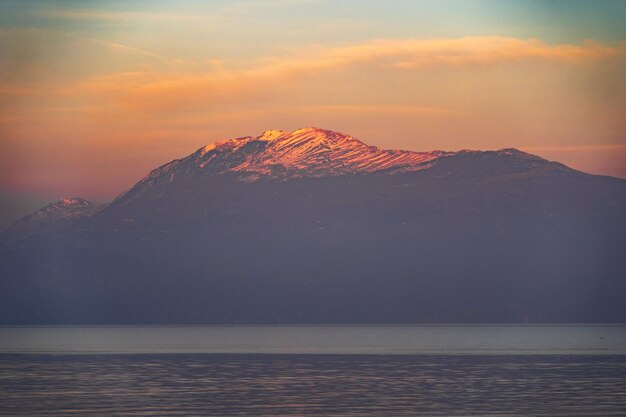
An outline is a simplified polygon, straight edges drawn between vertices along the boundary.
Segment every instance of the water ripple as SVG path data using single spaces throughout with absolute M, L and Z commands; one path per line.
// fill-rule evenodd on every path
M 175 355 L 0 355 L 0 416 L 107 416 L 282 415 L 339 415 L 346 416 L 379 415 L 564 415 L 626 415 L 626 356 L 399 356 L 377 355 Z

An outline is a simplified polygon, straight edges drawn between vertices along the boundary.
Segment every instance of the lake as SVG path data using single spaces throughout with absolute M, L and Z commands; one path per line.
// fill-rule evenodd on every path
M 117 415 L 132 416 L 245 415 L 557 415 L 626 415 L 626 325 L 484 325 L 480 326 L 92 326 L 0 327 L 0 415 L 15 416 Z

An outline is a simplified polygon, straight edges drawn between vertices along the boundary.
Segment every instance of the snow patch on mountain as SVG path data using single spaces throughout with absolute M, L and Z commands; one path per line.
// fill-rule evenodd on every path
M 353 174 L 393 174 L 411 172 L 427 169 L 442 158 L 465 154 L 482 153 L 496 153 L 509 156 L 539 158 L 512 148 L 484 152 L 468 150 L 453 152 L 439 151 L 421 152 L 401 150 L 384 150 L 374 146 L 370 146 L 347 134 L 314 127 L 308 127 L 289 132 L 278 130 L 268 130 L 259 135 L 220 140 L 203 147 L 194 153 L 184 158 L 172 161 L 150 172 L 138 185 L 167 176 L 167 182 L 174 182 L 177 175 L 221 175 L 227 173 L 238 173 L 240 181 L 252 182 L 264 179 L 313 178 Z
M 208 145 L 189 157 L 194 159 L 195 165 L 201 169 L 209 168 L 212 162 L 222 161 L 229 156 L 233 163 L 228 165 L 228 171 L 250 174 L 255 179 L 269 176 L 310 177 L 317 177 L 385 171 L 390 173 L 415 171 L 426 167 L 428 163 L 436 159 L 454 153 L 441 151 L 429 152 L 419 152 L 392 150 L 382 150 L 374 146 L 369 146 L 349 135 L 318 128 L 304 128 L 289 132 L 278 130 L 269 130 L 256 137 L 246 137 L 221 141 Z

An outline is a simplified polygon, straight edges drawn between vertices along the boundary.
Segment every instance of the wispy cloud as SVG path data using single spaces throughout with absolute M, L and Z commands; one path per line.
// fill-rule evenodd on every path
M 81 83 L 77 88 L 84 92 L 114 97 L 118 103 L 132 108 L 150 110 L 214 104 L 226 100 L 257 100 L 262 97 L 270 97 L 286 93 L 299 80 L 310 80 L 321 74 L 353 67 L 374 67 L 389 71 L 412 71 L 435 66 L 476 66 L 493 65 L 504 62 L 521 62 L 531 60 L 543 60 L 574 64 L 596 60 L 608 59 L 626 54 L 626 42 L 611 45 L 589 42 L 577 45 L 568 44 L 550 45 L 535 39 L 526 40 L 502 37 L 470 37 L 466 38 L 430 40 L 381 40 L 341 47 L 313 47 L 298 55 L 264 60 L 253 68 L 233 70 L 222 66 L 201 72 L 185 72 L 179 68 L 175 72 L 158 70 L 112 74 L 102 77 L 95 77 Z M 151 56 L 150 52 L 140 51 Z
M 51 19 L 80 20 L 98 20 L 102 21 L 137 20 L 183 21 L 194 21 L 210 19 L 217 19 L 213 16 L 193 15 L 185 15 L 165 13 L 135 12 L 127 11 L 119 12 L 111 11 L 89 10 L 53 9 L 39 9 L 31 12 L 39 17 Z
M 568 61 L 572 62 L 586 60 L 609 58 L 626 53 L 626 42 L 611 46 L 589 41 L 579 45 L 564 44 L 558 45 L 547 44 L 537 39 L 521 39 L 493 36 L 495 37 L 469 37 L 449 39 L 422 40 L 418 39 L 392 40 L 381 40 L 343 47 L 329 48 L 321 48 L 307 57 L 284 59 L 276 63 L 280 66 L 296 68 L 312 67 L 319 69 L 365 63 L 378 63 L 384 66 L 406 69 L 413 69 L 437 65 L 485 64 L 506 61 L 519 61 L 529 59 L 538 59 Z
M 228 4 L 225 10 L 230 13 L 252 13 L 257 11 L 260 9 L 271 9 L 276 8 L 305 6 L 307 5 L 323 3 L 328 0 L 244 0 L 240 1 L 233 1 Z
M 385 113 L 406 114 L 445 115 L 460 115 L 465 113 L 459 111 L 437 107 L 423 106 L 397 105 L 375 105 L 353 104 L 325 104 L 321 105 L 299 106 L 298 108 L 302 110 L 311 111 L 340 112 L 344 113 L 348 112 L 357 113 L 374 113 L 378 114 Z
M 165 57 L 161 55 L 130 46 L 117 43 L 109 42 L 102 40 L 94 38 L 87 38 L 88 41 L 110 48 L 112 48 L 128 52 L 135 53 L 149 57 L 153 58 L 157 58 L 162 60 L 169 61 L 169 58 Z

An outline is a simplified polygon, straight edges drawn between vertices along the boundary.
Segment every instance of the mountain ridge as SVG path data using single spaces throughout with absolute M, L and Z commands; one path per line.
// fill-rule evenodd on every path
M 316 178 L 346 175 L 390 175 L 412 172 L 427 169 L 444 158 L 457 156 L 495 153 L 542 163 L 551 163 L 539 157 L 510 147 L 497 150 L 419 151 L 384 149 L 368 145 L 348 134 L 316 127 L 305 127 L 289 132 L 276 129 L 267 130 L 257 136 L 247 136 L 218 140 L 202 147 L 186 156 L 172 160 L 152 170 L 129 189 L 121 193 L 109 203 L 96 205 L 79 197 L 65 198 L 52 202 L 33 213 L 24 216 L 7 226 L 0 234 L 6 237 L 16 233 L 33 232 L 49 223 L 55 223 L 61 220 L 73 220 L 94 215 L 110 206 L 114 206 L 130 199 L 144 188 L 150 188 L 157 181 L 173 182 L 176 176 L 183 178 L 200 174 L 212 176 L 234 174 L 240 182 L 252 182 L 262 180 L 291 180 L 301 178 Z
M 308 129 L 299 133 L 276 131 L 209 145 L 157 169 L 111 203 L 93 213 L 70 215 L 52 221 L 32 222 L 32 227 L 1 235 L 0 244 L 0 324 L 247 323 L 412 323 L 575 322 L 626 322 L 626 180 L 586 174 L 515 149 L 400 154 L 367 146 L 351 137 Z M 350 152 L 355 148 L 374 159 L 370 164 Z
M 422 169 L 426 163 L 443 157 L 469 153 L 492 152 L 543 159 L 511 147 L 492 151 L 471 150 L 451 151 L 434 150 L 421 152 L 395 149 L 381 149 L 375 146 L 367 145 L 358 139 L 344 133 L 313 127 L 308 127 L 289 132 L 278 130 L 267 130 L 257 137 L 249 136 L 220 140 L 204 146 L 186 157 L 173 160 L 150 172 L 144 179 L 152 178 L 169 170 L 172 166 L 194 157 L 200 169 L 205 168 L 219 151 L 235 152 L 239 151 L 252 154 L 252 158 L 236 161 L 240 164 L 228 168 L 233 171 L 269 174 L 271 165 L 281 165 L 287 170 L 296 170 L 300 176 L 317 176 L 385 172 L 385 173 L 406 172 Z M 261 144 L 263 149 L 247 149 Z
M 464 150 L 454 152 L 437 150 L 424 152 L 401 150 L 387 150 L 368 145 L 349 135 L 329 130 L 313 127 L 287 132 L 280 130 L 268 130 L 259 135 L 220 140 L 202 147 L 195 152 L 185 157 L 173 160 L 151 171 L 129 190 L 121 194 L 114 200 L 114 205 L 129 198 L 143 187 L 149 187 L 159 181 L 173 183 L 180 177 L 222 175 L 226 173 L 237 174 L 237 180 L 244 182 L 252 182 L 264 179 L 284 180 L 302 178 L 317 178 L 342 175 L 395 174 L 413 172 L 429 168 L 440 160 L 449 157 L 489 153 L 500 154 L 546 164 L 552 163 L 537 156 L 510 147 L 494 151 Z
M 348 175 L 394 175 L 419 171 L 428 169 L 448 158 L 485 157 L 492 155 L 515 159 L 519 163 L 575 171 L 559 163 L 548 161 L 538 156 L 513 148 L 504 148 L 496 150 L 418 151 L 383 149 L 368 145 L 348 134 L 316 127 L 303 127 L 290 132 L 276 129 L 267 130 L 259 135 L 217 140 L 184 157 L 172 160 L 152 170 L 129 189 L 120 194 L 108 204 L 95 205 L 79 197 L 74 197 L 72 205 L 67 203 L 73 198 L 63 198 L 17 220 L 2 231 L 3 236 L 35 232 L 39 226 L 43 228 L 60 220 L 74 220 L 95 215 L 103 210 L 120 205 L 153 188 L 158 183 L 170 184 L 200 177 L 212 177 L 224 175 L 235 175 L 236 180 L 242 182 L 253 182 L 261 180 L 290 180 L 308 178 L 318 178 Z M 64 207 L 56 214 L 55 207 Z
M 427 170 L 437 165 L 441 168 L 452 159 L 488 159 L 492 157 L 507 159 L 510 166 L 520 165 L 522 171 L 547 169 L 589 175 L 572 169 L 557 162 L 553 162 L 515 148 L 504 148 L 496 150 L 418 151 L 383 149 L 368 145 L 348 134 L 316 127 L 304 127 L 291 132 L 275 129 L 266 130 L 259 135 L 217 140 L 184 157 L 172 160 L 152 170 L 129 189 L 121 193 L 109 203 L 96 205 L 79 197 L 63 198 L 17 220 L 4 229 L 0 235 L 6 237 L 32 233 L 60 223 L 93 216 L 107 210 L 114 211 L 116 207 L 158 187 L 168 187 L 178 182 L 206 180 L 232 174 L 237 182 L 248 183 L 264 180 L 285 181 L 309 178 L 317 178 L 359 175 L 396 175 Z M 449 174 L 460 173 L 461 169 L 457 166 Z

